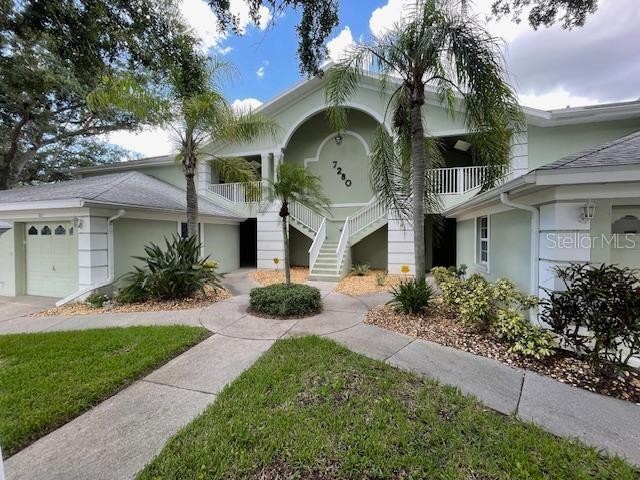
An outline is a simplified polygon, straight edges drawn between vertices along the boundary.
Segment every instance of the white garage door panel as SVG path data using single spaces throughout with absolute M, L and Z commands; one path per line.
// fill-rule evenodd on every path
M 77 257 L 76 238 L 73 234 L 71 222 L 39 222 L 27 224 L 26 246 L 27 294 L 57 297 L 63 297 L 77 291 Z M 48 230 L 51 234 L 46 234 Z

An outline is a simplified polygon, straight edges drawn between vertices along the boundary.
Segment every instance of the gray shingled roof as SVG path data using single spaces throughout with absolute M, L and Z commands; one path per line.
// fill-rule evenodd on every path
M 584 151 L 569 155 L 542 167 L 538 170 L 577 168 L 600 167 L 628 165 L 640 165 L 640 131 L 638 131 L 615 140 L 592 147 Z
M 0 191 L 0 204 L 5 203 L 76 199 L 98 204 L 111 204 L 116 206 L 146 208 L 158 210 L 182 212 L 186 210 L 186 204 L 185 191 L 173 185 L 142 173 L 134 171 L 130 172 L 115 173 L 50 184 L 46 184 Z M 199 204 L 199 213 L 205 215 L 234 218 L 240 218 L 237 214 L 200 197 Z

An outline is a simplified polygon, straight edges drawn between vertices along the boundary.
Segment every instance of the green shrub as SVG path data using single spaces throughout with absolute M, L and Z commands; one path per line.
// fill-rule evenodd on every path
M 99 309 L 103 307 L 105 303 L 109 301 L 109 297 L 107 295 L 98 293 L 99 292 L 94 292 L 86 298 L 85 302 L 93 308 Z
M 491 330 L 496 337 L 506 341 L 511 344 L 510 352 L 516 353 L 541 359 L 552 355 L 553 351 L 553 335 L 539 327 L 530 323 L 525 317 L 523 313 L 513 308 L 502 308 L 497 311 L 496 317 L 491 324 Z
M 386 270 L 383 272 L 376 273 L 376 278 L 375 276 L 377 286 L 381 287 L 385 285 L 388 275 L 388 271 Z
M 362 264 L 356 264 L 352 267 L 351 271 L 353 275 L 359 276 L 363 276 L 367 275 L 370 271 L 370 268 L 368 264 L 364 263 Z
M 252 289 L 250 293 L 250 308 L 254 311 L 269 315 L 280 316 L 298 316 L 316 313 L 321 311 L 322 307 L 322 302 L 320 292 L 317 288 L 306 285 L 296 284 L 287 285 L 285 284 L 275 284 L 267 286 Z
M 131 283 L 119 289 L 115 298 L 116 302 L 120 304 L 127 304 L 140 303 L 148 300 L 149 294 L 143 287 L 145 275 L 142 273 L 137 275 L 135 279 L 130 275 L 129 279 Z
M 635 270 L 609 265 L 594 266 L 577 264 L 564 268 L 557 268 L 556 273 L 565 285 L 566 291 L 550 291 L 548 300 L 543 302 L 542 318 L 561 339 L 563 343 L 586 355 L 590 364 L 597 375 L 611 376 L 616 374 L 621 367 L 628 364 L 632 357 L 640 354 L 640 279 Z
M 136 266 L 126 279 L 129 284 L 119 297 L 127 303 L 138 301 L 145 296 L 163 299 L 176 299 L 190 296 L 199 291 L 204 292 L 204 288 L 208 285 L 214 288 L 220 288 L 219 278 L 215 271 L 215 264 L 209 262 L 208 257 L 200 259 L 200 245 L 196 237 L 181 238 L 174 234 L 171 240 L 165 239 L 165 250 L 152 243 L 145 247 L 146 257 L 133 257 L 145 263 L 143 267 Z
M 427 308 L 432 299 L 434 292 L 432 286 L 424 280 L 418 282 L 414 279 L 402 281 L 390 291 L 394 298 L 387 303 L 396 309 L 408 314 L 413 314 Z

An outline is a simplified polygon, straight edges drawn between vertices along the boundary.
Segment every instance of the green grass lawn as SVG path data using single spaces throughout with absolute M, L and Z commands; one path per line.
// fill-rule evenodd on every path
M 251 368 L 222 392 L 215 403 L 170 441 L 163 451 L 140 475 L 143 479 L 353 479 L 463 479 L 467 480 L 522 479 L 638 479 L 638 472 L 619 459 L 602 457 L 594 450 L 578 443 L 557 438 L 532 425 L 486 410 L 473 399 L 462 395 L 457 391 L 355 354 L 331 342 L 314 337 L 280 340 Z
M 105 399 L 133 381 L 206 337 L 209 333 L 201 328 L 178 326 L 111 328 L 79 331 L 9 335 L 0 336 L 0 439 L 3 455 L 7 456 Z

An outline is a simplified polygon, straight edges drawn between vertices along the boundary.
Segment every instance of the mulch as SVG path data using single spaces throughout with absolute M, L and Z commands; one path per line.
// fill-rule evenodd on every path
M 559 349 L 549 358 L 541 360 L 509 352 L 509 345 L 494 337 L 490 332 L 480 331 L 464 325 L 440 303 L 436 303 L 429 311 L 414 315 L 407 315 L 396 311 L 390 306 L 378 306 L 370 311 L 364 323 L 366 323 L 427 340 L 474 354 L 494 359 L 510 366 L 526 369 L 555 379 L 561 382 L 597 393 L 640 404 L 640 371 L 631 368 L 621 373 L 617 378 L 609 379 L 596 376 L 588 364 L 576 354 Z
M 154 299 L 139 303 L 118 305 L 116 304 L 111 305 L 107 304 L 102 308 L 94 308 L 85 303 L 72 303 L 58 307 L 53 308 L 33 314 L 33 316 L 60 316 L 83 315 L 109 313 L 123 313 L 142 312 L 199 309 L 210 305 L 217 302 L 231 297 L 231 295 L 226 289 L 221 289 L 217 291 L 209 287 L 205 287 L 205 296 L 198 292 L 194 296 L 173 300 L 158 300 Z

